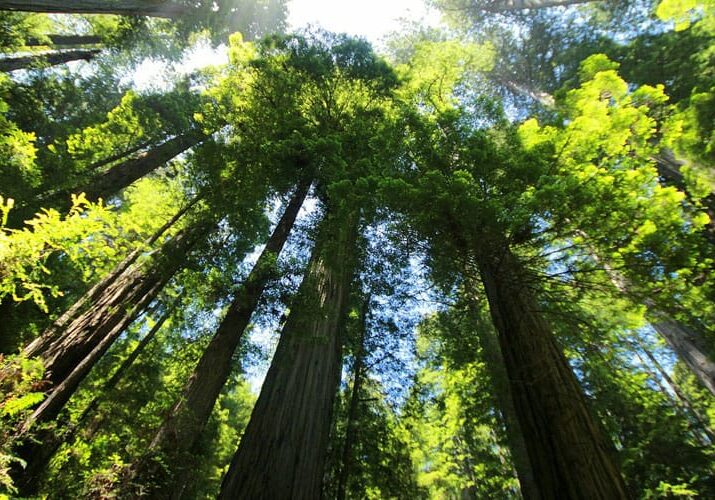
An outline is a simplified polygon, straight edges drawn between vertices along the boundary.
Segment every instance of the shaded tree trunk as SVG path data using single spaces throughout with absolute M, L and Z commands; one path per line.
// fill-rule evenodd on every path
M 521 494 L 525 500 L 541 500 L 541 496 L 531 463 L 524 435 L 520 424 L 512 395 L 508 376 L 496 333 L 491 329 L 477 328 L 477 333 L 494 390 L 494 395 L 500 411 L 506 431 L 506 437 L 515 471 L 520 484 Z M 468 279 L 470 290 L 466 292 L 470 307 L 470 314 L 474 319 L 480 316 L 479 301 L 474 293 L 475 285 Z M 474 321 L 475 326 L 480 322 Z
M 177 18 L 189 12 L 188 8 L 182 5 L 168 1 L 134 0 L 0 0 L 0 10 L 69 14 L 112 14 L 130 16 L 146 16 L 170 18 Z
M 669 149 L 663 149 L 652 158 L 656 163 L 657 170 L 662 184 L 674 186 L 685 194 L 691 202 L 693 198 L 686 185 L 685 178 L 680 169 L 686 163 L 676 158 L 675 154 Z M 715 244 L 715 193 L 711 193 L 700 201 L 704 210 L 710 218 L 709 222 L 704 226 L 704 235 L 711 244 Z
M 493 321 L 499 334 L 499 342 L 510 384 L 513 401 L 523 433 L 537 485 L 543 498 L 596 499 L 610 500 L 629 498 L 610 445 L 603 437 L 599 425 L 589 410 L 586 399 L 574 374 L 557 343 L 547 322 L 538 312 L 538 304 L 528 288 L 527 276 L 514 255 L 506 247 L 496 251 L 479 255 L 479 268 L 485 288 Z
M 200 131 L 196 130 L 178 136 L 171 139 L 151 150 L 141 154 L 137 157 L 114 166 L 93 178 L 87 185 L 82 188 L 64 192 L 59 195 L 62 199 L 68 199 L 70 193 L 85 192 L 88 199 L 95 200 L 102 198 L 106 199 L 117 193 L 139 179 L 152 172 L 170 160 L 205 140 L 206 136 Z
M 26 462 L 26 466 L 16 474 L 16 485 L 23 496 L 32 496 L 37 494 L 42 476 L 46 472 L 48 463 L 63 443 L 72 441 L 87 419 L 97 408 L 102 400 L 120 381 L 140 354 L 156 335 L 171 314 L 172 309 L 168 309 L 155 324 L 109 379 L 100 388 L 95 396 L 85 408 L 79 418 L 63 432 L 56 429 L 40 429 L 39 435 L 33 436 L 33 440 L 22 447 L 22 454 Z
M 223 481 L 219 498 L 225 499 L 248 498 L 255 499 L 320 499 L 334 398 L 340 381 L 342 342 L 340 336 L 355 266 L 357 231 L 357 214 L 338 218 L 329 210 L 323 223 L 305 276 L 282 333 L 277 349 L 250 420 L 230 467 Z
M 56 46 L 93 45 L 103 43 L 102 37 L 97 35 L 66 35 L 50 34 L 46 36 L 49 38 L 49 44 L 37 39 L 31 38 L 25 42 L 25 46 L 45 46 L 49 45 Z
M 59 336 L 69 327 L 70 323 L 86 310 L 89 305 L 97 302 L 101 297 L 129 267 L 133 265 L 141 254 L 142 249 L 135 249 L 107 275 L 94 285 L 66 311 L 53 322 L 42 334 L 23 349 L 23 353 L 27 358 L 42 355 Z M 189 202 L 151 236 L 145 243 L 145 247 L 149 248 L 188 211 L 200 200 L 199 195 Z
M 156 297 L 170 279 L 185 264 L 185 255 L 205 232 L 206 225 L 199 224 L 190 231 L 181 233 L 165 244 L 152 260 L 150 269 L 140 265 L 130 267 L 110 285 L 96 302 L 69 324 L 62 336 L 50 344 L 41 354 L 46 371 L 46 378 L 53 384 L 48 396 L 25 422 L 23 432 L 36 422 L 48 421 L 56 417 L 91 369 L 119 336 Z
M 179 398 L 173 406 L 151 443 L 150 450 L 168 455 L 170 468 L 183 462 L 177 458 L 182 453 L 190 451 L 196 443 L 208 421 L 217 399 L 231 372 L 233 355 L 266 286 L 275 273 L 274 267 L 275 261 L 283 248 L 310 187 L 310 182 L 304 181 L 296 190 L 251 272 L 234 298 L 220 326 L 199 361 Z M 178 473 L 174 482 L 172 488 L 180 489 L 183 484 Z M 153 482 L 157 483 L 157 471 L 151 471 Z M 141 465 L 136 476 L 143 475 Z M 138 483 L 147 483 L 139 477 Z M 190 464 L 191 460 L 184 460 L 184 464 Z
M 353 458 L 353 448 L 357 438 L 357 422 L 359 406 L 359 398 L 362 387 L 365 355 L 365 342 L 367 331 L 367 317 L 370 306 L 370 295 L 364 299 L 361 315 L 361 322 L 360 337 L 357 351 L 355 355 L 355 363 L 353 371 L 353 382 L 349 407 L 347 416 L 345 440 L 343 446 L 340 472 L 338 477 L 337 500 L 344 500 L 346 496 L 347 484 L 352 472 Z
M 85 169 L 88 173 L 99 169 L 109 164 L 123 159 L 151 145 L 153 141 L 150 140 L 136 145 L 126 150 L 110 156 L 103 159 L 95 162 L 87 166 Z
M 655 368 L 662 379 L 666 381 L 671 388 L 677 399 L 696 421 L 701 431 L 705 436 L 709 442 L 701 443 L 705 446 L 715 443 L 715 435 L 709 426 L 706 419 L 691 402 L 689 398 L 677 383 L 672 378 L 663 367 L 652 352 L 639 340 L 637 340 L 638 347 L 646 356 L 650 362 Z
M 77 49 L 73 50 L 68 50 L 23 56 L 0 58 L 0 71 L 5 72 L 9 72 L 21 69 L 27 69 L 44 66 L 53 66 L 73 61 L 80 60 L 89 61 L 99 54 L 100 49 Z
M 701 336 L 690 328 L 667 317 L 658 317 L 652 324 L 653 328 L 663 337 L 676 354 L 709 392 L 715 396 L 715 363 L 708 354 L 708 349 L 703 344 Z

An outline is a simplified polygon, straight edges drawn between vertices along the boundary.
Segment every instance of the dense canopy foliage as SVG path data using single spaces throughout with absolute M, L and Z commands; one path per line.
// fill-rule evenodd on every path
M 714 498 L 715 488 L 715 6 L 712 0 L 545 1 L 430 0 L 445 21 L 443 27 L 407 25 L 377 51 L 364 39 L 312 29 L 287 34 L 285 0 L 0 2 L 0 496 L 27 498 L 515 498 L 538 499 Z M 225 63 L 189 71 L 176 68 L 199 48 L 227 55 Z M 166 78 L 147 87 L 137 83 L 148 64 L 163 68 Z

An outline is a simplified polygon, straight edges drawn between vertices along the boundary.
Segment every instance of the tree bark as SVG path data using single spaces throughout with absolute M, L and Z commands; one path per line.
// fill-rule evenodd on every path
M 185 263 L 185 254 L 205 232 L 205 225 L 199 224 L 189 232 L 181 233 L 165 244 L 152 261 L 150 270 L 146 270 L 141 266 L 135 265 L 122 274 L 89 309 L 78 317 L 68 326 L 63 335 L 50 345 L 41 355 L 46 371 L 46 377 L 52 384 L 48 396 L 24 423 L 21 433 L 25 432 L 35 423 L 54 419 L 92 368 L 118 337 L 156 297 L 170 279 Z
M 167 1 L 133 0 L 10 0 L 0 0 L 0 10 L 69 14 L 112 14 L 130 16 L 145 16 L 171 18 L 176 18 L 188 13 L 190 9 L 182 5 Z
M 280 253 L 290 233 L 310 186 L 310 181 L 304 181 L 297 188 L 261 254 L 243 285 L 234 298 L 225 317 L 190 377 L 181 395 L 174 405 L 150 444 L 150 451 L 163 453 L 169 457 L 169 467 L 178 465 L 182 460 L 176 460 L 181 453 L 189 452 L 195 445 L 209 419 L 217 398 L 230 375 L 232 366 L 232 358 L 266 285 L 273 276 L 275 260 Z M 172 487 L 180 488 L 182 483 L 179 477 Z M 152 476 L 156 483 L 156 471 L 152 471 Z M 138 476 L 142 474 L 141 467 Z
M 514 255 L 506 248 L 478 255 L 480 273 L 485 287 L 493 321 L 499 334 L 499 341 L 511 388 L 512 396 L 524 437 L 537 484 L 543 498 L 594 499 L 612 500 L 629 498 L 609 443 L 604 438 L 597 422 L 589 411 L 586 399 L 573 372 L 557 343 L 547 322 L 538 312 L 538 305 L 528 288 L 528 277 Z
M 41 480 L 51 459 L 64 442 L 70 442 L 81 428 L 88 416 L 95 411 L 103 397 L 115 387 L 144 349 L 152 340 L 171 314 L 172 309 L 168 309 L 161 317 L 114 373 L 101 387 L 97 392 L 97 394 L 85 408 L 76 422 L 70 425 L 66 432 L 50 429 L 41 429 L 39 435 L 33 436 L 32 440 L 24 445 L 21 450 L 26 463 L 24 470 L 18 470 L 14 476 L 15 484 L 22 496 L 33 496 L 37 495 Z
M 134 182 L 155 170 L 173 158 L 202 142 L 207 137 L 200 131 L 191 131 L 173 138 L 151 150 L 141 154 L 137 157 L 116 165 L 93 178 L 84 188 L 71 190 L 58 195 L 68 200 L 70 193 L 85 192 L 88 199 L 95 200 L 102 198 L 106 199 L 114 195 Z
M 659 317 L 652 324 L 653 328 L 663 337 L 677 355 L 709 392 L 715 396 L 715 363 L 707 354 L 707 349 L 702 343 L 702 339 L 698 334 L 688 327 L 667 317 Z
M 492 329 L 478 328 L 477 333 L 491 379 L 496 401 L 499 407 L 506 431 L 506 436 L 512 460 L 520 486 L 521 494 L 525 500 L 541 500 L 541 496 L 529 456 L 527 446 L 514 403 L 505 364 L 496 334 Z M 475 286 L 469 277 L 467 281 L 470 289 L 467 293 L 471 315 L 476 318 L 479 314 L 479 302 L 473 291 Z
M 0 71 L 5 72 L 11 72 L 16 70 L 33 68 L 43 66 L 53 66 L 77 60 L 81 60 L 90 61 L 102 50 L 98 49 L 76 49 L 23 56 L 0 58 Z
M 355 213 L 338 219 L 328 210 L 296 301 L 293 305 L 261 392 L 237 452 L 223 481 L 219 499 L 249 498 L 254 499 L 315 499 L 321 497 L 323 473 L 335 396 L 340 381 L 342 342 L 340 336 L 355 266 L 358 221 Z
M 49 44 L 35 38 L 33 38 L 26 40 L 25 45 L 29 47 L 38 46 L 63 46 L 86 45 L 94 45 L 103 43 L 102 37 L 97 35 L 66 35 L 50 34 L 46 36 L 49 40 Z
M 691 202 L 693 198 L 686 185 L 685 178 L 680 170 L 685 163 L 684 161 L 677 159 L 672 150 L 665 148 L 652 157 L 656 164 L 658 174 L 661 179 L 661 184 L 675 187 L 684 193 Z M 711 192 L 704 198 L 700 201 L 705 212 L 710 218 L 704 229 L 704 234 L 710 243 L 715 245 L 715 193 Z
M 353 371 L 353 383 L 347 417 L 345 438 L 342 453 L 342 461 L 338 479 L 337 500 L 343 500 L 346 498 L 347 483 L 351 475 L 353 462 L 353 448 L 357 438 L 358 429 L 357 424 L 360 397 L 360 392 L 362 388 L 365 354 L 365 342 L 367 331 L 367 318 L 370 306 L 370 295 L 364 299 L 363 306 L 361 313 L 361 322 L 360 337 L 357 351 L 355 355 L 355 363 Z
M 28 358 L 42 355 L 49 347 L 69 326 L 71 322 L 91 304 L 96 303 L 109 287 L 132 265 L 141 254 L 141 249 L 135 249 L 107 275 L 94 285 L 66 311 L 59 317 L 37 338 L 26 346 L 22 353 Z M 188 203 L 161 227 L 144 243 L 145 247 L 149 248 L 189 210 L 201 199 L 198 195 Z
M 706 446 L 715 443 L 715 434 L 709 426 L 706 417 L 700 414 L 697 408 L 693 405 L 688 397 L 678 384 L 672 378 L 663 367 L 651 351 L 639 340 L 637 340 L 638 347 L 643 352 L 662 378 L 666 381 L 671 388 L 677 399 L 685 409 L 689 411 L 692 416 L 700 427 L 702 432 L 710 443 L 701 443 Z

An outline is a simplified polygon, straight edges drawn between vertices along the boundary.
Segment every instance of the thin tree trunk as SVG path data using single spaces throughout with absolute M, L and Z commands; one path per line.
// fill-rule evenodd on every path
M 499 334 L 499 341 L 511 387 L 512 395 L 537 484 L 543 498 L 594 499 L 610 500 L 629 498 L 609 443 L 603 437 L 598 423 L 591 414 L 579 383 L 557 343 L 547 322 L 538 312 L 538 306 L 528 287 L 526 274 L 509 250 L 505 248 L 498 252 L 484 253 L 479 256 L 479 267 L 489 303 L 493 321 Z
M 34 422 L 48 421 L 55 418 L 92 368 L 118 337 L 156 297 L 170 279 L 184 265 L 186 253 L 204 232 L 204 225 L 199 225 L 189 233 L 182 233 L 165 245 L 153 261 L 151 269 L 145 271 L 142 266 L 135 266 L 127 270 L 103 295 L 98 302 L 72 322 L 61 337 L 51 344 L 42 354 L 47 379 L 53 384 L 48 396 L 26 421 L 21 432 L 26 432 Z
M 182 460 L 176 460 L 181 453 L 189 452 L 195 445 L 209 419 L 217 398 L 230 375 L 232 367 L 232 358 L 252 315 L 267 284 L 274 274 L 274 263 L 283 248 L 310 187 L 310 181 L 304 181 L 297 188 L 261 254 L 243 285 L 234 298 L 225 317 L 198 363 L 179 398 L 175 403 L 151 443 L 150 450 L 166 454 L 169 458 L 169 467 L 176 466 Z M 181 474 L 177 474 L 178 480 L 173 482 L 172 488 L 182 488 Z M 156 484 L 156 471 L 148 470 Z M 138 476 L 144 474 L 140 468 Z M 140 477 L 137 482 L 143 483 Z
M 685 178 L 680 169 L 686 163 L 676 158 L 672 150 L 664 148 L 657 154 L 653 156 L 662 185 L 672 185 L 684 193 L 691 202 L 693 198 L 686 185 Z M 704 210 L 710 218 L 704 229 L 705 236 L 711 244 L 715 244 L 715 193 L 712 192 L 700 201 Z
M 171 18 L 176 18 L 188 13 L 190 9 L 185 6 L 168 1 L 134 0 L 0 0 L 0 10 L 69 14 L 112 14 L 130 16 L 145 16 Z
M 340 336 L 355 266 L 357 231 L 357 214 L 338 218 L 329 210 L 323 223 L 304 279 L 281 336 L 277 349 L 249 423 L 223 482 L 219 499 L 320 499 L 333 405 L 340 379 L 342 343 Z
M 709 441 L 701 444 L 707 445 L 715 442 L 715 434 L 709 426 L 706 419 L 695 407 L 685 393 L 667 372 L 649 349 L 637 338 L 636 342 L 638 346 L 658 372 L 661 378 L 666 381 L 671 388 L 676 397 L 685 409 L 689 411 Z
M 63 443 L 72 441 L 74 437 L 84 424 L 88 416 L 94 412 L 108 392 L 114 388 L 144 349 L 152 340 L 173 311 L 170 307 L 161 317 L 114 373 L 96 392 L 97 394 L 85 408 L 79 418 L 64 432 L 54 429 L 44 429 L 22 448 L 22 454 L 25 460 L 26 464 L 22 471 L 17 471 L 15 475 L 15 485 L 23 496 L 33 496 L 37 495 L 42 477 L 46 471 L 48 463 Z
M 135 249 L 106 276 L 93 286 L 63 314 L 59 317 L 37 338 L 26 346 L 22 353 L 28 358 L 42 355 L 64 330 L 68 327 L 71 322 L 91 304 L 97 302 L 102 295 L 136 260 L 141 255 L 142 249 Z M 198 195 L 181 209 L 161 227 L 143 244 L 148 249 L 189 210 L 201 199 Z
M 102 37 L 97 35 L 66 35 L 50 34 L 46 36 L 49 40 L 49 43 L 34 38 L 28 39 L 25 43 L 25 45 L 30 47 L 37 46 L 63 46 L 86 45 L 94 45 L 103 43 Z
M 342 460 L 340 472 L 338 479 L 337 500 L 344 500 L 346 496 L 347 484 L 352 472 L 353 458 L 353 448 L 356 441 L 358 432 L 357 423 L 359 404 L 359 399 L 364 377 L 363 377 L 365 354 L 365 342 L 367 331 L 367 318 L 370 306 L 370 296 L 368 295 L 364 300 L 361 315 L 361 322 L 360 337 L 357 351 L 355 355 L 355 363 L 353 371 L 353 382 L 350 402 L 348 410 L 346 425 L 346 431 L 342 454 Z
M 715 362 L 708 356 L 706 347 L 702 343 L 701 336 L 685 325 L 666 317 L 661 317 L 652 323 L 653 328 L 664 338 L 677 355 L 709 392 L 715 396 Z
M 497 401 L 506 431 L 506 436 L 512 460 L 520 486 L 521 494 L 525 500 L 541 500 L 541 496 L 531 463 L 524 435 L 520 424 L 512 395 L 508 376 L 496 333 L 493 329 L 477 328 L 477 333 L 494 390 L 495 397 Z M 478 317 L 480 313 L 479 308 L 479 302 L 473 292 L 476 286 L 467 279 L 471 290 L 466 292 L 468 298 L 471 316 Z
M 84 192 L 89 200 L 95 200 L 102 198 L 106 199 L 117 193 L 139 179 L 152 172 L 173 158 L 204 141 L 207 137 L 200 131 L 191 131 L 173 138 L 151 150 L 141 154 L 137 157 L 116 165 L 92 179 L 84 188 L 71 190 L 60 195 L 68 199 L 70 192 Z
M 101 49 L 76 49 L 23 56 L 0 58 L 0 71 L 5 72 L 9 72 L 22 69 L 26 69 L 44 66 L 53 66 L 77 60 L 82 60 L 89 61 L 100 53 Z
M 93 163 L 89 165 L 85 168 L 85 171 L 90 172 L 98 170 L 102 167 L 119 160 L 121 160 L 140 150 L 145 148 L 151 145 L 153 141 L 147 141 L 128 148 L 130 149 L 125 150 Z

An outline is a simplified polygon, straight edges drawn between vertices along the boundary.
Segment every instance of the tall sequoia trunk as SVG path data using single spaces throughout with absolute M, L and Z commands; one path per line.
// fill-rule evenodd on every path
M 109 379 L 97 390 L 97 394 L 85 408 L 79 418 L 63 432 L 56 429 L 40 429 L 39 434 L 34 436 L 32 440 L 24 445 L 21 449 L 22 456 L 26 463 L 25 467 L 14 474 L 15 485 L 23 496 L 37 496 L 41 480 L 47 469 L 48 463 L 63 443 L 72 441 L 77 433 L 86 422 L 87 418 L 95 411 L 104 396 L 116 386 L 139 356 L 161 328 L 173 310 L 169 308 L 155 324 Z
M 708 442 L 701 443 L 705 446 L 715 443 L 715 434 L 709 425 L 705 416 L 701 414 L 698 410 L 692 403 L 690 399 L 682 389 L 672 378 L 660 363 L 652 352 L 637 338 L 636 342 L 641 351 L 644 353 L 650 362 L 657 371 L 660 377 L 668 384 L 678 400 L 681 404 L 691 415 L 697 423 L 701 431 L 705 436 Z M 660 380 L 655 379 L 660 385 Z
M 665 148 L 652 157 L 656 164 L 657 170 L 662 184 L 673 186 L 685 193 L 686 197 L 692 201 L 692 196 L 687 187 L 684 176 L 681 171 L 681 167 L 686 164 L 684 161 L 677 159 L 673 151 Z M 715 245 L 715 193 L 711 192 L 699 202 L 710 219 L 704 228 L 704 234 L 710 243 Z
M 80 189 L 76 189 L 60 194 L 64 198 L 69 198 L 70 192 L 85 192 L 88 199 L 93 200 L 100 198 L 106 199 L 127 187 L 137 180 L 152 172 L 173 158 L 204 141 L 206 137 L 201 131 L 195 130 L 178 136 L 171 139 L 151 150 L 141 154 L 137 157 L 114 166 L 93 178 L 87 185 Z
M 708 354 L 708 349 L 703 344 L 702 337 L 686 325 L 664 316 L 659 318 L 652 323 L 653 328 L 663 337 L 676 354 L 709 392 L 715 396 L 715 363 Z
M 76 49 L 70 50 L 52 52 L 23 56 L 0 58 L 0 71 L 5 72 L 9 72 L 22 69 L 26 69 L 43 66 L 53 66 L 73 61 L 80 60 L 89 61 L 99 54 L 100 49 Z
M 47 421 L 55 418 L 92 368 L 118 337 L 156 297 L 170 279 L 185 264 L 185 255 L 204 233 L 207 226 L 200 224 L 189 232 L 181 233 L 165 244 L 152 261 L 149 270 L 138 264 L 129 268 L 114 282 L 90 308 L 71 322 L 62 335 L 49 345 L 41 354 L 47 379 L 53 384 L 48 396 L 25 422 L 23 431 L 36 422 Z
M 346 498 L 347 484 L 352 473 L 354 444 L 357 439 L 358 428 L 357 424 L 360 396 L 361 391 L 364 378 L 365 345 L 365 341 L 367 333 L 367 318 L 370 306 L 370 298 L 369 296 L 364 299 L 361 315 L 361 320 L 360 337 L 357 351 L 355 355 L 355 363 L 353 371 L 353 381 L 351 394 L 347 417 L 345 438 L 343 446 L 340 473 L 338 477 L 337 500 L 343 500 Z
M 170 467 L 178 464 L 182 460 L 177 460 L 179 454 L 189 452 L 198 440 L 210 416 L 220 392 L 230 376 L 232 365 L 232 358 L 266 285 L 274 274 L 274 262 L 284 246 L 309 189 L 311 183 L 305 180 L 296 190 L 251 272 L 233 300 L 215 335 L 204 352 L 179 398 L 173 406 L 151 443 L 150 449 L 166 454 L 170 459 L 169 463 Z M 179 480 L 173 482 L 174 487 L 181 488 L 183 482 Z M 151 471 L 154 482 L 156 482 L 156 471 Z M 138 477 L 143 474 L 140 467 Z
M 679 359 L 683 362 L 702 384 L 708 390 L 715 396 L 715 363 L 710 356 L 702 333 L 694 330 L 682 322 L 674 320 L 666 314 L 659 311 L 656 303 L 650 299 L 645 299 L 644 303 L 650 316 L 654 319 L 652 325 L 656 332 L 663 337 L 673 350 Z M 625 295 L 629 295 L 629 283 L 627 279 L 612 269 L 608 263 L 602 261 L 595 253 L 591 252 L 594 260 L 601 265 L 616 289 Z
M 340 378 L 342 345 L 340 336 L 355 266 L 355 250 L 357 235 L 357 217 L 337 218 L 329 212 L 323 223 L 296 301 L 291 308 L 291 313 L 284 327 L 278 346 L 249 423 L 223 482 L 219 499 L 320 499 L 333 405 Z
M 68 35 L 50 34 L 46 36 L 49 40 L 49 43 L 33 38 L 26 40 L 25 45 L 28 46 L 64 46 L 87 45 L 95 45 L 103 43 L 102 37 L 98 35 Z
M 506 431 L 506 436 L 512 460 L 520 486 L 521 494 L 525 500 L 541 500 L 541 496 L 529 455 L 523 432 L 518 417 L 511 391 L 508 375 L 500 348 L 498 339 L 493 329 L 477 328 L 477 333 L 494 391 L 496 402 L 498 404 Z M 475 285 L 468 279 L 470 290 L 466 292 L 470 309 L 470 315 L 475 318 L 480 315 L 479 302 L 474 293 Z M 478 321 L 474 321 L 475 326 Z
M 136 262 L 137 258 L 141 255 L 141 249 L 135 249 L 107 275 L 94 285 L 66 311 L 60 316 L 38 337 L 27 345 L 22 351 L 27 358 L 42 355 L 59 336 L 69 327 L 70 323 L 88 308 L 90 304 L 96 303 L 125 271 Z M 188 203 L 161 227 L 144 243 L 147 248 L 151 247 L 169 229 L 199 201 L 201 197 L 197 196 Z
M 171 18 L 177 18 L 191 11 L 187 7 L 173 2 L 148 0 L 0 0 L 0 10 L 69 14 L 110 14 L 130 16 L 145 16 Z
M 499 334 L 499 341 L 511 388 L 512 396 L 531 461 L 536 482 L 543 498 L 594 499 L 612 500 L 629 498 L 609 443 L 603 437 L 598 423 L 589 411 L 586 399 L 573 372 L 557 343 L 547 322 L 538 312 L 539 308 L 528 287 L 526 274 L 517 260 L 506 247 L 490 254 L 484 253 L 479 256 L 479 267 L 488 300 L 493 321 Z

